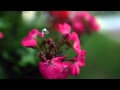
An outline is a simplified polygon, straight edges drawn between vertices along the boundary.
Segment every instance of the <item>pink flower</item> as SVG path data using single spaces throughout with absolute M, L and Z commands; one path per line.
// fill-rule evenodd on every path
M 79 75 L 80 71 L 80 67 L 86 66 L 85 65 L 85 59 L 86 51 L 84 50 L 82 50 L 80 54 L 74 58 L 74 62 L 75 61 L 70 67 L 70 73 L 72 76 L 76 76 Z
M 58 24 L 59 32 L 63 34 L 63 35 L 68 34 L 70 33 L 71 29 L 70 25 L 66 23 L 62 24 Z
M 78 55 L 80 53 L 81 49 L 80 43 L 77 33 L 73 32 L 72 33 L 70 37 L 71 38 L 69 39 L 73 41 L 73 46 L 74 50 Z
M 27 34 L 33 38 L 36 38 L 37 36 L 41 36 L 43 39 L 44 35 L 45 34 L 42 34 L 39 30 L 35 29 L 32 30 Z
M 62 20 L 62 21 L 67 19 L 69 15 L 69 11 L 49 11 L 50 14 L 55 18 Z
M 49 17 L 50 21 L 49 23 L 51 24 L 51 28 L 54 30 L 56 30 L 58 27 L 59 22 L 60 23 L 64 24 L 63 23 L 69 20 L 70 11 L 49 11 L 50 19 Z
M 0 39 L 4 37 L 4 35 L 1 31 L 0 34 Z
M 64 79 L 68 77 L 69 72 L 68 68 L 69 64 L 67 63 L 62 62 L 60 61 L 64 59 L 64 57 L 55 57 L 57 58 L 53 58 L 50 62 L 50 60 L 48 60 L 45 62 L 39 62 L 39 69 L 41 73 L 45 79 Z
M 78 56 L 74 58 L 74 61 L 79 63 L 77 64 L 81 67 L 84 67 L 85 65 L 85 59 L 86 51 L 85 50 L 81 50 L 81 51 Z
M 84 20 L 89 21 L 91 18 L 91 16 L 89 12 L 85 11 L 81 11 L 76 14 L 76 18 L 81 19 L 86 19 Z
M 44 35 L 45 34 L 43 34 L 36 29 L 31 30 L 28 34 L 28 36 L 24 37 L 22 40 L 22 45 L 28 47 L 35 47 L 37 43 L 36 38 L 38 37 L 36 36 L 41 36 L 43 39 Z
M 100 28 L 99 24 L 97 22 L 95 17 L 91 17 L 90 22 L 89 20 L 91 28 L 95 31 L 98 32 Z
M 72 25 L 74 30 L 80 35 L 84 32 L 84 26 L 82 22 L 80 21 L 76 21 L 74 22 L 73 20 Z
M 82 12 L 77 12 L 75 16 L 71 19 L 71 23 L 74 30 L 80 35 L 81 35 L 87 30 L 89 32 L 91 32 L 91 30 L 98 31 L 100 28 L 97 22 L 95 17 L 90 14 L 89 12 L 85 11 L 80 11 Z
M 79 68 L 78 62 L 76 62 L 70 66 L 70 73 L 72 76 L 76 76 L 79 75 L 80 71 L 80 66 Z

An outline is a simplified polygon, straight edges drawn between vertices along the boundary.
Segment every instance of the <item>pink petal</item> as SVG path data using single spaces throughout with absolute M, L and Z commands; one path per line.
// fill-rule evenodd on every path
M 95 32 L 99 31 L 100 27 L 98 23 L 97 22 L 95 17 L 91 17 L 90 23 L 93 30 L 97 31 Z
M 59 69 L 55 66 L 52 66 L 52 65 L 48 67 L 45 71 L 45 75 L 46 79 L 57 79 L 59 77 L 60 73 Z
M 32 30 L 27 34 L 32 37 L 32 36 L 36 37 L 39 32 L 39 30 L 35 29 Z
M 38 36 L 42 36 L 40 37 L 44 38 L 44 34 L 43 34 L 40 32 L 38 32 Z
M 70 73 L 72 76 L 76 76 L 79 75 L 80 71 L 80 69 L 78 63 L 75 62 L 75 63 L 70 66 Z
M 73 22 L 72 24 L 75 31 L 77 31 L 80 35 L 84 30 L 84 26 L 82 22 L 78 21 L 77 22 Z
M 44 72 L 46 69 L 47 67 L 48 69 L 49 64 L 45 62 L 39 62 L 39 69 L 42 74 L 44 74 Z
M 63 34 L 63 35 L 68 34 L 70 33 L 71 29 L 70 25 L 66 23 L 62 24 L 58 24 L 58 28 L 59 32 Z
M 64 70 L 61 74 L 60 79 L 66 79 L 69 75 L 69 70 Z
M 70 33 L 71 29 L 70 25 L 66 23 L 63 24 L 63 25 L 65 32 L 66 33 Z
M 62 56 L 58 57 L 54 58 L 53 57 L 52 62 L 61 62 L 62 59 L 63 61 L 64 57 Z
M 81 18 L 83 18 L 88 21 L 90 20 L 91 16 L 89 12 L 87 11 L 80 11 L 82 12 L 78 12 L 78 16 Z
M 75 32 L 72 32 L 71 36 L 71 40 L 75 41 L 74 42 L 73 47 L 76 53 L 79 54 L 81 50 L 80 42 L 78 36 Z
M 1 31 L 0 34 L 0 39 L 4 37 L 4 35 Z
M 28 47 L 35 47 L 37 43 L 36 40 L 35 40 L 30 36 L 26 36 L 26 37 L 22 39 L 22 45 Z
M 78 64 L 80 67 L 84 67 L 85 65 L 85 59 L 83 57 L 82 60 L 81 58 L 79 62 L 78 60 Z
M 85 62 L 86 58 L 85 60 L 86 51 L 85 50 L 81 50 L 81 52 L 78 56 L 74 58 L 74 61 L 77 62 L 80 67 L 84 67 L 85 66 Z
M 83 56 L 87 55 L 86 54 L 86 50 L 81 50 L 81 51 L 80 55 Z
M 65 68 L 69 67 L 72 63 L 69 61 L 65 62 L 64 61 L 64 66 L 63 67 Z

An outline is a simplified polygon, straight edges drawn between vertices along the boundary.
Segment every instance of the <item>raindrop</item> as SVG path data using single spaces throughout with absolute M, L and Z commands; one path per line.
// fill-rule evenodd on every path
M 49 32 L 45 27 L 42 31 L 42 34 L 44 34 L 48 35 L 49 33 Z

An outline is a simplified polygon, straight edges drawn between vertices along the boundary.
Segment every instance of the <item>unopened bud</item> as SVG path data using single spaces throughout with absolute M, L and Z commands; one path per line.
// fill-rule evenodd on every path
M 49 38 L 47 42 L 49 45 L 52 41 L 53 42 L 51 38 Z

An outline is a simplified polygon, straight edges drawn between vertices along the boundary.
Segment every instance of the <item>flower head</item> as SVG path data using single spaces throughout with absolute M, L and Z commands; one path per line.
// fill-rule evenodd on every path
M 39 61 L 39 70 L 42 75 L 43 75 L 44 79 L 66 79 L 70 73 L 73 76 L 79 75 L 81 66 L 82 67 L 85 66 L 85 59 L 86 51 L 81 49 L 80 41 L 78 36 L 76 32 L 69 33 L 71 32 L 71 28 L 69 24 L 65 23 L 64 24 L 60 24 L 58 25 L 59 29 L 59 31 L 62 35 L 64 37 L 61 37 L 60 41 L 55 40 L 57 39 L 49 38 L 45 38 L 44 35 L 49 33 L 45 27 L 42 31 L 42 33 L 40 32 L 36 29 L 31 30 L 25 38 L 23 38 L 22 43 L 23 46 L 30 47 L 36 47 L 35 49 L 41 50 L 39 51 L 38 56 L 41 61 L 40 63 Z M 64 56 L 65 51 L 66 51 L 71 48 L 75 49 L 74 50 L 77 54 L 77 56 L 72 59 L 68 58 L 69 55 L 65 54 Z M 43 38 L 44 36 L 44 38 L 40 44 L 38 40 L 38 35 L 39 36 Z M 63 47 L 64 45 L 66 46 L 65 48 Z M 37 43 L 37 47 L 36 45 Z
M 70 73 L 72 76 L 76 76 L 79 75 L 80 71 L 80 66 L 79 68 L 78 62 L 76 62 L 70 66 Z
M 74 30 L 80 35 L 84 32 L 84 24 L 80 21 L 72 21 L 72 25 Z
M 85 59 L 86 51 L 85 50 L 81 50 L 81 51 L 78 56 L 77 55 L 74 59 L 74 63 L 70 66 L 70 73 L 72 76 L 76 76 L 79 75 L 80 71 L 80 68 L 84 66 L 85 66 Z
M 98 25 L 97 21 L 95 17 L 91 17 L 90 21 L 88 22 L 90 22 L 90 26 L 94 31 L 98 32 L 100 28 L 99 23 Z
M 75 62 L 78 62 L 78 64 L 80 67 L 84 67 L 85 65 L 85 59 L 86 51 L 85 50 L 81 50 L 81 51 L 78 56 L 77 55 L 74 59 Z
M 80 35 L 81 35 L 85 32 L 90 33 L 93 31 L 96 31 L 97 32 L 100 28 L 95 17 L 88 12 L 86 11 L 79 11 L 81 12 L 77 12 L 75 16 L 71 19 L 72 26 L 75 31 Z
M 58 26 L 59 30 L 58 28 L 59 31 L 62 35 L 69 34 L 71 30 L 71 28 L 69 24 L 65 23 L 63 24 L 58 24 Z
M 44 35 L 45 34 L 43 34 L 36 29 L 31 30 L 28 34 L 28 36 L 24 37 L 22 40 L 22 45 L 28 47 L 35 47 L 37 43 L 36 38 L 38 37 L 36 36 L 41 36 L 43 39 Z
M 45 79 L 64 79 L 68 77 L 69 71 L 67 69 L 68 65 L 65 63 L 61 62 L 61 60 L 65 59 L 62 57 L 57 57 L 55 58 L 54 58 L 50 61 L 48 60 L 44 62 L 39 62 L 39 69 Z

